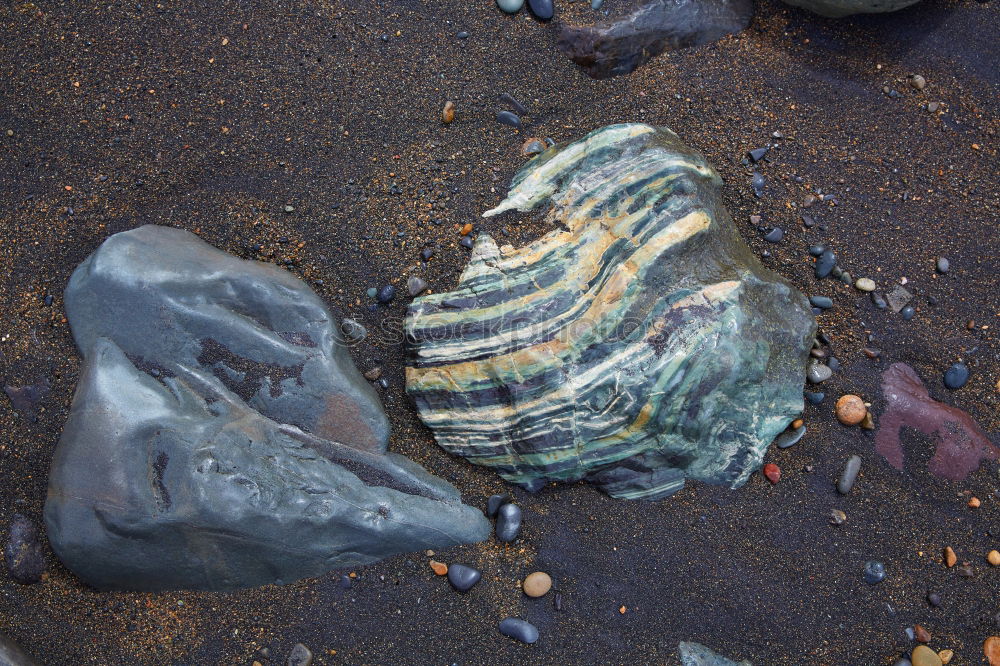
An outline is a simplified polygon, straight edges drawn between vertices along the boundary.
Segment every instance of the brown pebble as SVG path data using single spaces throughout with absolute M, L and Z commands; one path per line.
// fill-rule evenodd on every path
M 949 664 L 954 657 L 954 652 L 949 649 L 945 649 L 938 652 L 938 656 L 941 660 L 943 664 Z
M 790 427 L 793 429 L 797 429 L 801 427 L 804 423 L 803 419 L 799 418 L 801 419 L 797 419 L 792 422 Z
M 913 629 L 915 640 L 921 643 L 929 643 L 931 640 L 931 635 L 925 628 L 918 624 L 914 625 Z
M 974 496 L 969 499 L 968 503 L 968 507 L 973 509 L 981 507 L 981 501 L 976 497 Z
M 835 406 L 836 416 L 841 423 L 848 426 L 856 425 L 862 422 L 867 412 L 867 409 L 862 399 L 855 395 L 848 394 L 840 397 Z
M 441 115 L 442 122 L 446 124 L 450 124 L 454 120 L 455 110 L 455 104 L 451 101 L 446 101 L 443 109 Z
M 466 223 L 461 228 L 460 232 L 462 236 L 467 236 L 473 229 L 473 225 L 470 223 Z
M 957 562 L 957 556 L 954 550 L 949 546 L 944 548 L 943 554 L 944 560 L 945 565 L 949 568 L 953 567 Z
M 381 376 L 382 370 L 380 366 L 375 367 L 370 369 L 364 373 L 364 376 L 367 380 L 372 381 L 378 380 Z
M 988 660 L 990 666 L 1000 666 L 1000 637 L 996 636 L 991 636 L 984 641 L 983 646 L 983 651 Z
M 1000 551 L 995 550 L 991 550 L 987 556 L 987 560 L 991 565 L 995 567 L 1000 566 Z
M 867 347 L 863 349 L 864 354 L 869 358 L 874 359 L 879 358 L 881 353 L 880 350 L 873 348 L 869 348 Z
M 547 573 L 538 571 L 530 574 L 525 578 L 522 584 L 522 589 L 527 596 L 537 598 L 544 596 L 552 587 L 552 582 L 551 578 Z
M 448 571 L 448 565 L 444 563 L 434 560 L 430 560 L 429 564 L 432 569 L 436 575 L 441 576 L 447 575 Z

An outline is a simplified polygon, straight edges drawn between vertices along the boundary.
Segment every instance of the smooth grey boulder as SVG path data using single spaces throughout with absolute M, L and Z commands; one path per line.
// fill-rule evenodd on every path
M 458 491 L 403 457 L 385 452 L 386 420 L 379 403 L 342 347 L 333 318 L 307 286 L 276 267 L 232 258 L 183 231 L 160 227 L 145 227 L 113 236 L 75 271 L 66 294 L 67 310 L 84 362 L 71 411 L 52 463 L 45 517 L 50 545 L 67 567 L 94 587 L 139 590 L 234 588 L 284 582 L 370 562 L 398 553 L 483 540 L 489 536 L 489 524 L 478 510 L 462 505 Z
M 839 18 L 855 14 L 870 13 L 884 13 L 897 11 L 917 3 L 920 0 L 784 0 L 787 4 L 804 8 L 820 15 L 831 18 Z

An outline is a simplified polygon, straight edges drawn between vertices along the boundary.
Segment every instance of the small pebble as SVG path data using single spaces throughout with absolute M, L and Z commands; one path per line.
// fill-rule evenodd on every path
M 765 236 L 764 234 L 764 240 L 773 243 L 778 243 L 783 239 L 784 233 L 781 228 L 775 227 L 769 231 Z
M 915 311 L 914 306 L 908 305 L 901 309 L 900 315 L 904 321 L 908 321 L 912 319 L 915 315 Z
M 868 278 L 858 278 L 855 282 L 855 287 L 859 290 L 865 292 L 873 292 L 876 288 L 876 283 L 872 279 Z
M 459 242 L 459 245 L 467 249 L 472 249 L 473 245 L 473 241 L 471 236 L 463 236 Z
M 603 5 L 604 0 L 592 0 L 591 5 L 592 10 L 599 10 Z
M 815 307 L 823 309 L 828 309 L 833 307 L 833 302 L 831 298 L 824 296 L 811 296 L 809 299 L 810 303 Z
M 968 367 L 963 363 L 959 362 L 951 366 L 944 374 L 943 381 L 946 387 L 952 390 L 956 390 L 962 388 L 968 381 L 970 374 Z
M 888 308 L 888 304 L 885 298 L 880 294 L 873 291 L 870 295 L 873 303 L 877 308 L 883 310 Z
M 913 666 L 909 659 L 904 658 L 900 658 L 894 662 L 892 666 Z
M 832 375 L 832 370 L 829 366 L 819 363 L 812 363 L 807 370 L 807 378 L 810 383 L 818 384 L 829 379 Z
M 822 403 L 825 398 L 825 393 L 821 392 L 805 392 L 806 399 L 810 404 L 814 405 L 818 405 Z
M 860 456 L 856 455 L 852 455 L 848 460 L 845 465 L 841 475 L 837 483 L 837 489 L 840 494 L 845 495 L 849 493 L 855 483 L 861 467 L 862 460 Z
M 924 77 L 918 74 L 914 74 L 909 78 L 910 85 L 914 88 L 918 90 L 923 90 L 926 85 L 926 81 Z
M 769 147 L 763 147 L 748 151 L 748 155 L 754 164 L 755 163 L 759 162 L 765 157 L 769 150 Z
M 539 636 L 538 629 L 533 625 L 523 620 L 516 618 L 506 618 L 500 622 L 499 627 L 500 633 L 507 637 L 512 638 L 527 644 L 531 644 L 537 641 Z
M 341 330 L 343 334 L 348 342 L 357 342 L 364 339 L 368 333 L 366 328 L 361 324 L 355 320 L 346 317 L 341 323 Z
M 942 664 L 949 664 L 954 657 L 954 652 L 949 649 L 945 649 L 938 652 L 938 656 L 941 660 Z
M 413 297 L 417 296 L 427 289 L 428 285 L 426 281 L 416 276 L 411 276 L 407 282 L 407 287 L 409 294 Z
M 496 494 L 489 497 L 487 505 L 487 516 L 491 518 L 495 518 L 499 510 L 502 506 L 510 501 L 510 496 L 505 493 L 503 494 Z
M 508 105 L 515 114 L 522 115 L 528 115 L 528 110 L 517 100 L 508 93 L 502 93 L 499 97 L 501 101 Z
M 843 425 L 852 426 L 861 423 L 867 413 L 867 409 L 862 399 L 857 395 L 846 394 L 838 399 L 835 406 L 836 417 Z
M 454 120 L 455 112 L 455 104 L 451 101 L 446 101 L 441 114 L 441 118 L 442 122 L 446 124 L 450 124 Z
M 531 12 L 540 20 L 546 21 L 552 18 L 554 14 L 554 9 L 553 0 L 528 0 L 528 5 Z
M 937 258 L 936 267 L 939 273 L 944 274 L 948 272 L 950 268 L 950 263 L 948 259 L 944 257 Z
M 811 256 L 818 257 L 822 255 L 826 249 L 823 245 L 812 245 L 808 250 L 808 252 Z
M 521 151 L 522 155 L 530 157 L 538 154 L 544 152 L 547 148 L 546 144 L 541 139 L 535 138 L 529 138 L 522 144 Z
M 300 643 L 299 643 L 294 646 L 287 659 L 287 666 L 310 666 L 313 660 L 313 656 L 311 652 L 307 647 Z
M 981 507 L 981 500 L 974 496 L 968 500 L 967 507 L 974 509 Z
M 930 605 L 934 607 L 939 607 L 941 604 L 941 596 L 934 592 L 928 592 L 927 596 L 927 600 Z
M 498 7 L 503 11 L 510 14 L 516 13 L 524 6 L 524 0 L 496 0 Z
M 918 624 L 913 626 L 914 638 L 915 640 L 921 643 L 929 643 L 931 640 L 931 635 L 925 628 Z
M 800 426 L 791 430 L 787 430 L 781 433 L 775 440 L 775 444 L 782 449 L 790 447 L 800 441 L 806 432 L 806 427 L 803 425 Z
M 511 542 L 515 540 L 520 532 L 522 521 L 522 511 L 516 504 L 508 503 L 501 506 L 497 514 L 496 526 L 495 531 L 498 540 L 505 542 Z
M 430 560 L 429 563 L 430 566 L 436 575 L 441 576 L 447 575 L 449 568 L 447 564 L 434 560 Z
M 430 260 L 433 256 L 434 252 L 432 248 L 425 247 L 421 250 L 420 255 L 422 260 L 426 262 Z
M 373 287 L 367 289 L 366 293 L 369 298 L 376 298 L 378 294 L 378 289 Z
M 911 653 L 912 666 L 942 666 L 942 661 L 934 651 L 925 645 L 917 645 Z
M 987 560 L 990 565 L 995 567 L 1000 566 L 1000 551 L 995 550 L 991 550 L 987 556 Z
M 385 285 L 377 291 L 377 299 L 380 303 L 387 304 L 391 302 L 395 296 L 395 287 L 391 285 Z
M 781 475 L 780 467 L 773 463 L 769 463 L 763 466 L 763 474 L 772 485 L 776 484 L 780 481 Z
M 382 368 L 380 366 L 376 366 L 364 372 L 363 375 L 368 381 L 374 381 L 378 380 L 381 376 L 382 372 Z
M 984 655 L 988 660 L 990 666 L 1000 666 L 1000 636 L 991 636 L 986 639 L 983 644 L 983 649 Z
M 497 122 L 501 124 L 507 125 L 519 130 L 521 129 L 522 125 L 520 118 L 510 111 L 500 111 L 496 117 Z
M 46 564 L 41 545 L 38 528 L 31 519 L 21 513 L 14 513 L 10 525 L 7 541 L 4 548 L 4 559 L 11 578 L 18 583 L 27 585 L 40 582 L 45 571 Z
M 816 260 L 814 272 L 817 279 L 823 279 L 829 276 L 836 265 L 836 255 L 831 250 L 827 249 Z
M 462 39 L 466 39 L 470 36 L 468 32 L 466 31 L 461 31 L 456 34 L 456 38 L 462 40 Z
M 283 209 L 286 214 L 294 212 L 295 208 L 293 206 L 289 205 L 285 205 Z
M 943 549 L 943 561 L 946 567 L 950 568 L 954 566 L 957 562 L 957 556 L 955 552 L 952 547 L 948 546 Z
M 471 567 L 460 564 L 453 564 L 448 567 L 447 577 L 449 581 L 454 588 L 460 592 L 467 592 L 481 580 L 481 573 L 477 570 Z
M 525 578 L 522 584 L 522 589 L 527 596 L 534 598 L 538 598 L 543 596 L 552 588 L 552 582 L 551 578 L 547 573 L 538 571 L 530 574 Z
M 860 428 L 867 430 L 875 430 L 875 424 L 872 415 L 870 411 L 866 411 L 865 415 L 860 424 Z
M 929 102 L 927 105 L 927 111 L 931 113 L 937 112 L 941 104 L 938 102 Z
M 884 564 L 875 560 L 864 563 L 864 580 L 868 583 L 874 585 L 884 580 L 886 573 Z
M 842 525 L 847 522 L 847 517 L 846 513 L 841 510 L 833 509 L 830 515 L 830 523 L 834 525 L 838 526 Z

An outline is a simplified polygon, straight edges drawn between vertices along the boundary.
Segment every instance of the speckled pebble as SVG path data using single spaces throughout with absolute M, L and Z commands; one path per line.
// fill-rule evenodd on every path
M 810 383 L 817 384 L 827 380 L 832 376 L 832 371 L 829 366 L 819 363 L 812 363 L 807 370 L 807 378 Z
M 873 292 L 876 288 L 876 283 L 872 279 L 868 278 L 858 278 L 855 282 L 855 287 L 859 290 L 865 292 Z
M 867 583 L 874 585 L 884 580 L 886 573 L 884 564 L 880 562 L 872 560 L 865 563 L 864 568 L 864 578 Z

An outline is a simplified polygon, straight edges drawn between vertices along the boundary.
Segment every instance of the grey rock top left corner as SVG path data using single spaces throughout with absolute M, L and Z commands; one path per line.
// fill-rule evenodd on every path
M 359 374 L 324 303 L 302 281 L 274 266 L 235 258 L 176 228 L 145 226 L 109 237 L 72 275 L 64 297 L 70 324 L 84 362 L 71 411 L 52 464 L 44 518 L 54 551 L 71 570 L 95 587 L 143 590 L 172 589 L 223 589 L 284 582 L 374 561 L 397 553 L 484 540 L 490 528 L 480 511 L 462 504 L 457 490 L 401 456 L 386 453 L 389 425 L 376 394 Z

